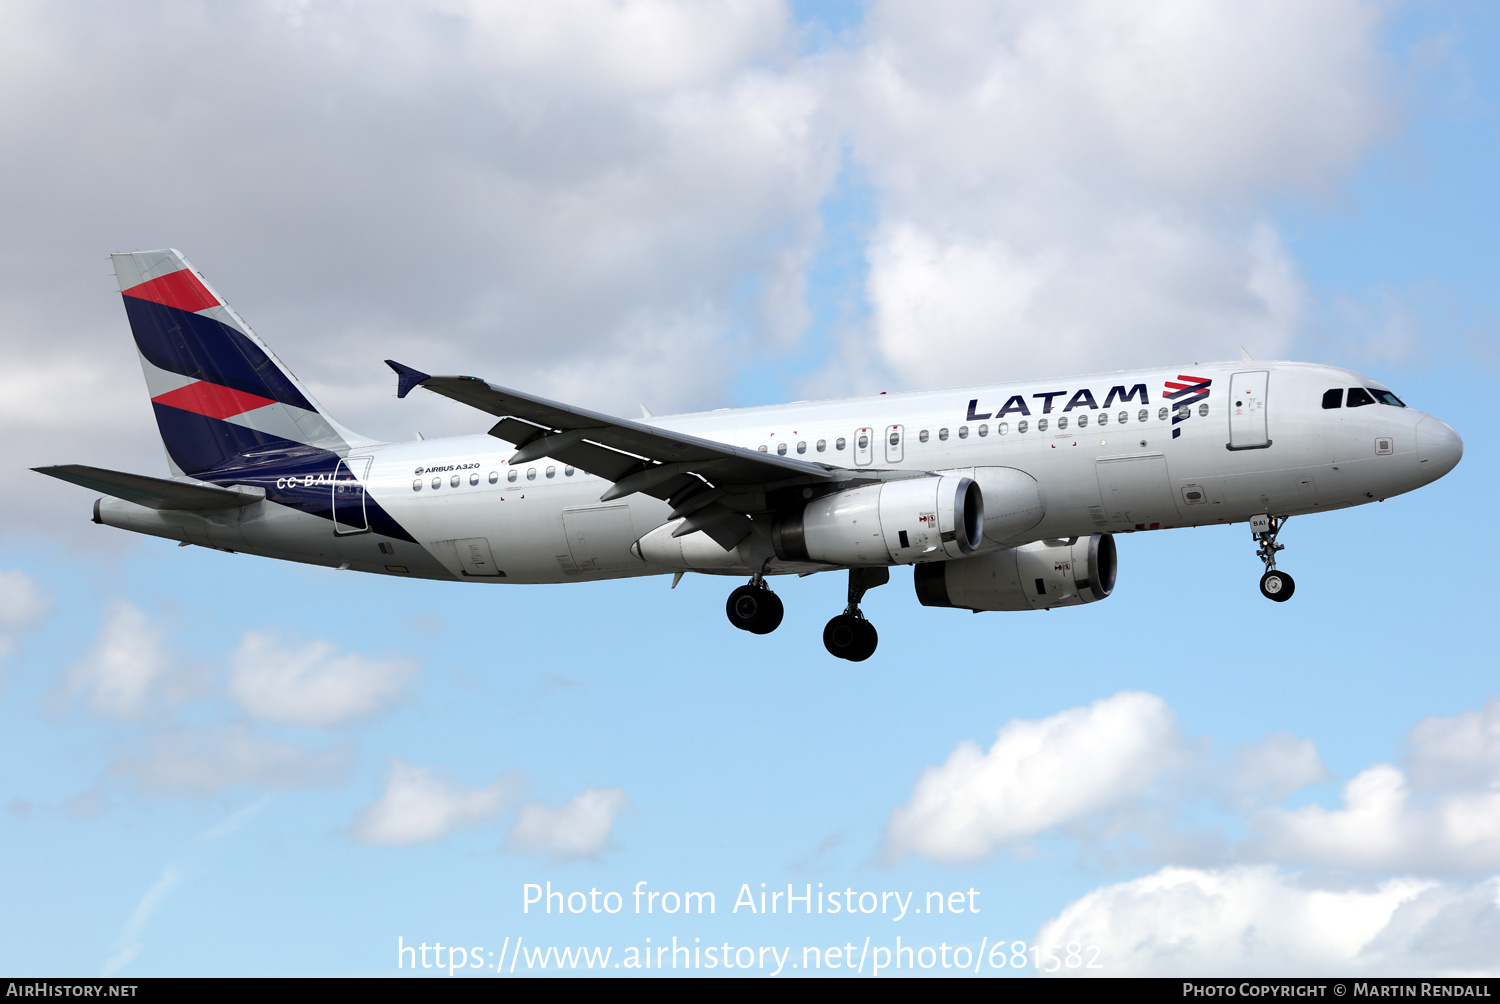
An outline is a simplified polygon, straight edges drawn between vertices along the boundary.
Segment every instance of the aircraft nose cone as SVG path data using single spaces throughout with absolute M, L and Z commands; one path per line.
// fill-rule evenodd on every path
M 1455 467 L 1463 455 L 1463 443 L 1459 435 L 1447 424 L 1429 415 L 1420 422 L 1416 430 L 1417 451 L 1421 476 L 1428 482 L 1437 480 Z

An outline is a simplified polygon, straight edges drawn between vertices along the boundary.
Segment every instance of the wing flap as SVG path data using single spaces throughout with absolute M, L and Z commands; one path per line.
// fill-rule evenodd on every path
M 153 509 L 206 511 L 227 509 L 246 506 L 265 498 L 264 489 L 232 489 L 114 471 L 83 465 L 59 465 L 32 469 L 37 472 Z

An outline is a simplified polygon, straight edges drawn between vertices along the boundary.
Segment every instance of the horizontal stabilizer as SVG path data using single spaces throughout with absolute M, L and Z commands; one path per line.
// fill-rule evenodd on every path
M 159 510 L 218 510 L 245 506 L 264 499 L 264 489 L 231 489 L 114 471 L 82 465 L 60 465 L 32 469 L 38 472 L 146 507 Z

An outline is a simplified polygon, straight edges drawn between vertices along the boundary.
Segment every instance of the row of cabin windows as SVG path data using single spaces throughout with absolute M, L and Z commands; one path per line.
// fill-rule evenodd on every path
M 1331 388 L 1324 393 L 1322 400 L 1322 408 L 1326 410 L 1338 409 L 1342 406 L 1357 407 L 1379 403 L 1399 407 L 1406 407 L 1402 401 L 1389 391 L 1375 388 L 1352 387 L 1346 391 L 1342 388 Z
M 511 468 L 505 477 L 509 485 L 516 485 L 520 477 L 520 470 Z M 459 474 L 452 474 L 448 480 L 449 486 L 453 488 L 461 487 L 463 476 Z M 480 474 L 472 471 L 468 476 L 469 486 L 478 486 L 481 482 Z M 431 488 L 436 491 L 442 487 L 444 478 L 440 475 L 431 478 Z M 528 468 L 525 472 L 526 481 L 536 481 L 538 474 L 537 468 Z M 544 473 L 545 479 L 554 479 L 557 474 L 557 467 L 548 465 Z M 500 481 L 499 471 L 491 471 L 488 475 L 488 483 L 494 485 Z M 412 484 L 412 491 L 423 491 L 424 483 L 422 478 L 416 478 Z M 575 468 L 567 465 L 563 470 L 563 477 L 572 477 L 575 473 Z
M 1069 415 L 1056 418 L 1056 428 L 1060 431 L 1068 430 L 1070 421 Z M 1081 414 L 1076 417 L 1076 427 L 1082 429 L 1090 426 L 1089 414 Z M 979 424 L 974 431 L 978 437 L 987 437 L 991 430 L 989 424 Z M 1107 427 L 1111 421 L 1109 413 L 1100 413 L 1095 422 L 1100 427 Z M 1010 431 L 1009 423 L 1001 421 L 993 429 L 999 435 L 1007 435 Z M 1136 421 L 1143 423 L 1151 419 L 1150 409 L 1141 409 L 1136 416 Z M 962 441 L 970 436 L 970 426 L 959 426 L 955 434 Z M 1029 420 L 1019 420 L 1015 430 L 1022 435 L 1030 430 Z M 1129 412 L 1121 410 L 1114 420 L 1120 424 L 1127 424 L 1131 417 Z M 1036 423 L 1037 432 L 1046 432 L 1049 427 L 1049 418 L 1040 418 Z M 1157 413 L 1157 419 L 1164 422 L 1170 416 L 1172 409 L 1161 407 Z M 939 442 L 947 441 L 950 437 L 949 428 L 940 428 L 936 434 Z M 891 431 L 888 444 L 894 448 L 900 445 L 900 433 Z M 919 443 L 930 442 L 930 430 L 923 429 L 918 434 Z M 1176 408 L 1181 417 L 1186 418 L 1191 412 L 1191 406 L 1183 405 Z M 776 446 L 776 453 L 784 457 L 788 452 L 788 444 L 784 442 Z M 795 447 L 798 454 L 806 454 L 808 443 L 800 440 Z M 1205 418 L 1209 413 L 1209 404 L 1201 403 L 1197 413 Z M 861 451 L 869 448 L 867 437 L 861 436 L 857 445 Z M 834 449 L 841 451 L 846 447 L 846 439 L 839 438 Z M 816 452 L 825 452 L 826 440 L 817 440 Z M 768 446 L 760 445 L 759 452 L 769 452 Z

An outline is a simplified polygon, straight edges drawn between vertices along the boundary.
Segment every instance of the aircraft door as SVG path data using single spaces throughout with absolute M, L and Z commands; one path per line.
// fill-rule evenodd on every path
M 504 573 L 496 567 L 488 539 L 484 537 L 456 539 L 454 543 L 459 561 L 465 574 L 471 577 L 503 577 Z
M 871 464 L 873 459 L 873 445 L 874 433 L 872 428 L 865 427 L 856 430 L 853 440 L 854 452 L 854 461 L 857 466 L 866 466 Z
M 1103 458 L 1097 461 L 1096 470 L 1102 500 L 1109 522 L 1134 528 L 1153 529 L 1176 523 L 1176 510 L 1165 456 L 1159 452 L 1140 456 Z
M 364 483 L 373 458 L 348 456 L 339 461 L 333 479 L 331 504 L 335 535 L 342 536 L 370 532 L 366 514 L 366 492 Z
M 582 572 L 605 572 L 640 568 L 644 563 L 629 551 L 638 535 L 634 529 L 629 507 L 623 505 L 564 510 L 562 517 L 569 552 L 576 567 Z
M 900 425 L 893 425 L 886 428 L 884 437 L 885 449 L 885 460 L 887 464 L 896 464 L 902 462 L 904 446 L 904 427 Z
M 1234 372 L 1231 377 L 1229 405 L 1230 439 L 1228 445 L 1229 450 L 1257 449 L 1269 446 L 1266 400 L 1269 375 L 1267 371 Z

